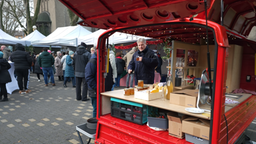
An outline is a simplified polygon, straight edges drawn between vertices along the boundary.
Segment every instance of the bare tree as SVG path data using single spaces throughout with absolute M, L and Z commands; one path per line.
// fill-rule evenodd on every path
M 7 2 L 6 4 L 6 1 L 8 0 L 2 0 L 0 4 L 0 28 L 7 33 L 11 35 L 12 35 L 16 32 L 15 31 L 18 27 L 19 26 L 17 21 L 16 20 L 13 16 L 10 10 L 10 8 Z M 18 13 L 19 17 L 21 17 L 22 20 L 22 18 L 21 13 Z
M 10 12 L 15 19 L 18 23 L 21 28 L 23 28 L 24 32 L 26 35 L 31 33 L 32 31 L 33 33 L 33 28 L 32 28 L 36 23 L 36 22 L 39 12 L 41 1 L 42 0 L 37 0 L 37 2 L 35 10 L 34 16 L 31 16 L 31 13 L 30 0 L 5 0 L 8 4 L 10 8 Z M 23 23 L 22 18 L 22 17 L 26 20 L 26 24 Z M 25 9 L 22 9 L 23 8 Z
M 79 17 L 69 9 L 67 9 L 68 11 L 69 16 L 70 20 L 70 25 L 73 26 L 77 25 L 77 20 L 78 22 Z

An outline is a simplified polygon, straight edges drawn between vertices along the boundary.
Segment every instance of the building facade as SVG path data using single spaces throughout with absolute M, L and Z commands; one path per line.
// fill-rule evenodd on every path
M 47 36 L 48 35 L 52 32 L 59 27 L 71 26 L 70 25 L 70 21 L 67 9 L 62 3 L 57 0 L 41 0 L 41 3 L 38 18 L 36 24 L 38 30 L 42 33 Z M 38 0 L 34 0 L 34 7 L 35 9 Z

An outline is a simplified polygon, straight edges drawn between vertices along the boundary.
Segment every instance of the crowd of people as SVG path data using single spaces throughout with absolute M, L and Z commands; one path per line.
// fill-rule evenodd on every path
M 66 82 L 72 82 L 72 86 L 76 89 L 76 100 L 87 101 L 91 99 L 91 103 L 93 107 L 93 117 L 96 117 L 97 83 L 97 51 L 92 47 L 90 50 L 87 45 L 83 42 L 77 47 L 75 52 L 71 51 L 62 52 L 58 51 L 55 57 L 48 48 L 43 48 L 42 52 L 34 56 L 25 51 L 25 47 L 21 44 L 15 44 L 15 50 L 12 54 L 6 46 L 1 46 L 0 57 L 0 86 L 1 90 L 0 97 L 0 101 L 8 101 L 6 87 L 6 83 L 11 82 L 11 78 L 8 71 L 11 67 L 7 60 L 9 60 L 14 63 L 15 73 L 19 88 L 19 93 L 23 94 L 31 92 L 29 89 L 29 81 L 31 66 L 34 74 L 36 72 L 39 83 L 41 81 L 40 76 L 41 74 L 44 78 L 44 82 L 46 87 L 50 85 L 54 86 L 56 85 L 54 75 L 57 75 L 59 81 L 63 81 L 63 87 L 68 87 Z M 133 87 L 133 80 L 135 76 L 135 83 L 136 85 L 138 80 L 143 80 L 145 84 L 154 84 L 154 74 L 155 70 L 158 71 L 159 63 L 162 63 L 156 53 L 147 47 L 145 39 L 140 38 L 137 42 L 138 46 L 133 48 L 124 56 L 119 52 L 110 51 L 109 56 L 109 71 L 105 79 L 105 91 L 109 91 L 114 90 L 115 87 L 120 87 L 120 78 L 128 72 L 128 75 L 126 81 L 126 87 Z M 160 69 L 161 71 L 161 64 Z

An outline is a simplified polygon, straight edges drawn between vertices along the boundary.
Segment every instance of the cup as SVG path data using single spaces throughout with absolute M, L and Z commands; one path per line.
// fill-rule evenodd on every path
M 139 56 L 137 56 L 136 59 L 136 61 L 139 61 Z

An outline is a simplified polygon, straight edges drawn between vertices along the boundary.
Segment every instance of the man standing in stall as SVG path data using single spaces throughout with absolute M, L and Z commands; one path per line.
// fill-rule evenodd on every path
M 158 64 L 157 56 L 152 50 L 148 48 L 146 44 L 146 40 L 144 38 L 140 38 L 137 40 L 138 50 L 138 51 L 134 53 L 134 54 L 131 61 L 130 62 L 128 68 L 128 72 L 129 74 L 133 72 L 134 70 L 135 78 L 135 85 L 137 85 L 138 81 L 139 80 L 143 80 L 145 84 L 153 84 L 154 82 L 154 74 L 155 68 Z

